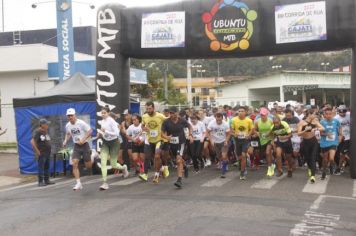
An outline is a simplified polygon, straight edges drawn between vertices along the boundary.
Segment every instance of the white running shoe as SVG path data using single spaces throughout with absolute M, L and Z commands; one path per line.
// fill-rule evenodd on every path
M 129 174 L 128 170 L 127 165 L 123 165 L 123 170 L 122 168 L 123 173 L 123 177 L 126 178 L 130 175 Z
M 103 183 L 100 187 L 101 192 L 102 191 L 107 190 L 109 189 L 109 185 L 107 183 Z
M 83 188 L 82 184 L 80 182 L 76 184 L 73 188 L 74 191 L 82 190 Z
M 207 159 L 205 165 L 207 167 L 211 166 L 211 162 L 210 159 Z

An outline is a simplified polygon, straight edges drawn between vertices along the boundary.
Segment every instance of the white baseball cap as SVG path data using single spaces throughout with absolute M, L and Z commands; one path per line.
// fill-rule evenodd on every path
M 76 113 L 74 108 L 70 108 L 68 109 L 67 110 L 66 114 L 67 116 L 70 115 L 75 115 L 75 113 Z

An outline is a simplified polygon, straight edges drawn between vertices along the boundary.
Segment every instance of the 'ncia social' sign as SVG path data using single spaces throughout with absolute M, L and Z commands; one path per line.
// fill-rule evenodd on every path
M 236 0 L 221 0 L 213 6 L 209 12 L 205 12 L 202 16 L 202 20 L 205 25 L 205 32 L 208 38 L 211 40 L 210 45 L 210 49 L 214 51 L 232 51 L 239 48 L 242 50 L 247 50 L 250 45 L 250 40 L 253 35 L 253 23 L 257 18 L 257 12 L 249 8 L 247 4 Z

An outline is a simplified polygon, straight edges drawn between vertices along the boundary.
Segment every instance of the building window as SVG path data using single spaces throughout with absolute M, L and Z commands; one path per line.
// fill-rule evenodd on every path
M 209 88 L 201 88 L 201 92 L 203 96 L 205 96 L 209 95 Z
M 191 91 L 193 93 L 195 93 L 195 88 L 192 88 Z

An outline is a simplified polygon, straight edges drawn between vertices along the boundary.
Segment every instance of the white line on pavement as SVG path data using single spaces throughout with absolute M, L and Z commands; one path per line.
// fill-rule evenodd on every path
M 309 179 L 308 181 L 304 187 L 303 192 L 308 193 L 319 194 L 323 194 L 326 192 L 327 186 L 328 183 L 331 177 L 332 176 L 326 176 L 328 177 L 324 180 L 320 180 L 320 175 L 316 175 L 316 182 L 314 183 L 310 183 Z
M 275 185 L 281 180 L 287 176 L 285 175 L 284 175 L 280 177 L 274 177 L 270 179 L 266 179 L 266 178 L 260 180 L 252 185 L 251 188 L 260 189 L 270 189 Z
M 353 193 L 352 197 L 356 198 L 356 180 L 354 180 L 353 183 Z
M 225 184 L 227 183 L 237 176 L 237 172 L 235 171 L 231 171 L 226 174 L 226 178 L 221 178 L 219 177 L 211 180 L 201 185 L 203 187 L 220 187 Z
M 24 188 L 37 185 L 39 183 L 35 182 L 30 183 L 26 184 L 25 184 L 12 187 L 4 189 L 1 189 L 0 192 L 12 191 L 13 190 Z M 61 178 L 56 178 L 56 180 L 59 180 L 63 178 Z

